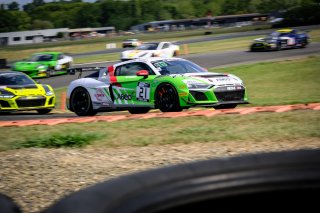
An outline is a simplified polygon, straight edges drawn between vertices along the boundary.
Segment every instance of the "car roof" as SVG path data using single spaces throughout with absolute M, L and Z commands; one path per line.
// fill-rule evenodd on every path
M 277 32 L 282 33 L 289 33 L 293 31 L 293 29 L 280 29 L 282 30 L 277 30 Z
M 10 74 L 14 74 L 27 75 L 21 72 L 6 70 L 4 71 L 0 71 L 0 75 Z
M 160 42 L 144 42 L 144 44 L 158 44 L 162 42 Z
M 44 54 L 62 54 L 62 52 L 36 52 L 38 53 L 34 53 L 33 55 Z

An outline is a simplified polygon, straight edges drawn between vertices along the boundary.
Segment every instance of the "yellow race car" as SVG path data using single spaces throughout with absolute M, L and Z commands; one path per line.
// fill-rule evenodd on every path
M 50 112 L 55 106 L 55 102 L 56 98 L 53 90 L 50 85 L 40 84 L 37 83 L 28 76 L 22 72 L 6 71 L 0 71 L 0 113 L 5 112 L 15 111 L 36 110 L 40 114 L 46 114 Z

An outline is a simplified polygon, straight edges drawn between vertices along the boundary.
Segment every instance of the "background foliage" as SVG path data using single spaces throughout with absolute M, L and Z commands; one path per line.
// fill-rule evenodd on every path
M 319 11 L 319 0 L 217 0 L 160 0 L 156 1 L 152 0 L 129 0 L 125 1 L 117 0 L 98 0 L 93 3 L 83 2 L 80 0 L 75 0 L 67 1 L 61 0 L 47 3 L 42 0 L 33 0 L 33 2 L 25 5 L 20 5 L 16 2 L 0 5 L 0 32 L 4 32 L 28 30 L 56 28 L 70 28 L 93 27 L 115 26 L 117 30 L 125 30 L 134 25 L 146 22 L 173 19 L 178 19 L 202 17 L 209 15 L 215 16 L 222 15 L 228 15 L 250 13 L 257 12 L 262 13 L 266 13 L 289 10 L 296 14 L 304 11 L 308 11 L 308 8 Z M 298 9 L 296 8 L 308 6 L 305 10 Z M 300 14 L 310 16 L 313 13 Z M 290 10 L 292 7 L 297 9 Z M 313 19 L 317 20 L 317 16 Z

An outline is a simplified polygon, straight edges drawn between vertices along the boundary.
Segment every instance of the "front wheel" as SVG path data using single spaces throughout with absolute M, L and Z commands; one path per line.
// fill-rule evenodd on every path
M 179 102 L 179 98 L 176 89 L 170 84 L 166 83 L 161 85 L 157 88 L 155 95 L 156 106 L 163 112 L 178 112 L 182 111 L 182 109 Z
M 301 44 L 301 48 L 305 48 L 308 44 L 308 39 L 307 41 L 306 39 L 302 41 Z
M 224 104 L 216 106 L 212 107 L 215 109 L 232 109 L 236 107 L 238 105 L 236 104 Z
M 142 114 L 146 113 L 150 111 L 150 108 L 134 108 L 127 110 L 132 114 Z
M 93 116 L 97 114 L 97 111 L 93 110 L 91 98 L 88 92 L 85 88 L 81 87 L 77 87 L 73 92 L 70 99 L 71 109 L 79 116 Z
M 53 110 L 51 109 L 40 109 L 36 111 L 40 114 L 47 114 Z

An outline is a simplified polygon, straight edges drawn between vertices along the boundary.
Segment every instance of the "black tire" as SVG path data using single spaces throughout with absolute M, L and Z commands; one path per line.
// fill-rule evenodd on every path
M 320 150 L 312 150 L 286 151 L 281 152 L 253 154 L 238 157 L 208 160 L 182 164 L 138 173 L 103 182 L 67 196 L 47 209 L 43 213 L 68 213 L 75 212 L 79 213 L 92 212 L 98 213 L 139 212 L 236 212 L 240 211 L 247 212 L 257 212 L 257 208 L 261 207 L 269 212 L 280 209 L 286 212 L 300 210 L 304 212 L 313 212 L 318 206 L 318 196 L 320 192 Z
M 301 48 L 303 48 L 307 47 L 308 43 L 308 40 L 306 39 L 302 41 L 301 44 Z
M 217 109 L 231 109 L 236 108 L 237 104 L 224 104 L 222 105 L 215 106 L 212 108 Z
M 173 56 L 174 57 L 178 56 L 179 54 L 179 52 L 178 51 L 174 51 Z
M 20 208 L 14 201 L 12 198 L 4 194 L 0 193 L 0 212 L 3 213 L 20 213 L 22 212 Z
M 132 114 L 144 114 L 149 112 L 150 110 L 150 108 L 134 108 L 127 110 Z
M 48 78 L 52 77 L 51 76 L 52 71 L 49 67 L 46 72 L 46 77 Z
M 92 105 L 92 103 L 90 95 L 86 89 L 82 87 L 77 87 L 72 93 L 70 100 L 71 109 L 79 116 L 93 116 L 97 114 L 97 111 L 93 110 Z
M 39 109 L 36 111 L 40 114 L 47 114 L 53 110 L 51 109 Z
M 177 112 L 182 111 L 182 109 L 179 102 L 179 98 L 176 90 L 171 84 L 165 83 L 160 85 L 159 85 L 157 89 L 156 88 L 155 97 L 156 107 L 160 109 L 163 112 Z
M 253 45 L 251 45 L 249 49 L 250 52 L 255 52 L 256 51 L 253 47 Z

